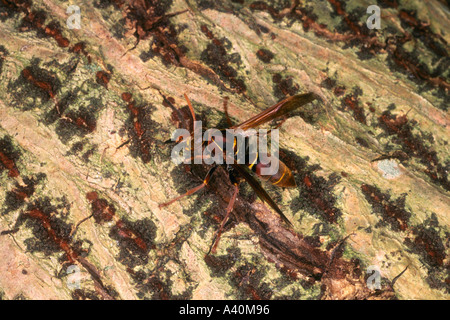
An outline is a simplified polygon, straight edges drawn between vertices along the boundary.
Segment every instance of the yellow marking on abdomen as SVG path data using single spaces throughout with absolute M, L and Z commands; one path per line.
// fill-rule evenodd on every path
M 284 170 L 282 175 L 280 179 L 274 183 L 272 184 L 275 185 L 281 182 L 281 181 L 285 175 L 287 170 L 287 168 L 288 167 L 284 166 Z

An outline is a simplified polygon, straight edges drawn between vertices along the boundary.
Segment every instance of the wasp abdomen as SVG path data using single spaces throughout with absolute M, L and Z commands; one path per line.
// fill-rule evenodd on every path
M 293 175 L 290 169 L 279 159 L 279 164 L 278 169 L 276 173 L 272 175 L 264 175 L 262 171 L 263 168 L 270 168 L 271 164 L 265 164 L 259 161 L 250 168 L 263 180 L 266 180 L 272 184 L 281 187 L 296 187 L 296 183 Z

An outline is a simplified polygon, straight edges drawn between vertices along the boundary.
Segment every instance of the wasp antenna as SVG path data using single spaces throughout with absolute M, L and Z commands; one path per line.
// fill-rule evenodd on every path
M 405 116 L 407 116 L 409 112 L 414 108 L 412 107 L 406 112 Z
M 391 282 L 391 287 L 392 289 L 398 279 L 405 273 L 409 266 L 409 264 L 401 273 L 394 277 L 394 278 Z
M 226 118 L 227 123 L 230 128 L 231 126 L 232 128 L 233 124 L 229 115 L 228 110 L 228 105 L 229 97 L 225 97 L 223 102 L 223 106 Z
M 327 269 L 329 269 L 335 261 L 337 254 L 339 254 L 339 250 L 341 250 L 343 246 L 349 238 L 355 234 L 354 232 L 344 237 L 346 238 L 341 239 L 332 251 L 330 257 L 330 258 Z
M 185 93 L 184 96 L 188 104 L 190 111 L 192 115 L 193 121 L 195 122 L 196 120 L 194 110 L 188 97 Z

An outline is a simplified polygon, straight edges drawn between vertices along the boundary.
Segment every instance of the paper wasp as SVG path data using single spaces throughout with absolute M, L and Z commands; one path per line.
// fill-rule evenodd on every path
M 278 170 L 273 175 L 266 175 L 260 174 L 264 165 L 257 157 L 254 161 L 250 161 L 244 164 L 240 163 L 222 164 L 226 167 L 230 180 L 233 185 L 233 194 L 229 202 L 226 210 L 226 214 L 219 228 L 216 232 L 214 239 L 209 251 L 214 253 L 223 228 L 229 217 L 233 209 L 234 203 L 239 192 L 239 184 L 243 179 L 247 182 L 262 201 L 267 203 L 287 224 L 292 225 L 287 218 L 258 181 L 254 175 L 258 176 L 261 180 L 265 180 L 276 186 L 290 188 L 296 187 L 295 180 L 291 171 L 282 161 L 278 159 Z M 233 129 L 240 129 L 244 131 L 251 129 L 273 120 L 284 116 L 298 108 L 318 98 L 316 94 L 312 93 L 306 93 L 288 97 L 262 112 L 238 125 L 233 125 L 228 115 L 226 99 L 224 103 L 225 113 L 229 127 Z M 209 170 L 201 184 L 189 190 L 185 193 L 165 203 L 159 205 L 160 208 L 167 206 L 180 199 L 186 196 L 191 195 L 207 186 L 211 177 L 218 165 L 214 164 Z M 194 110 L 187 96 L 185 95 L 193 122 L 196 120 Z M 202 147 L 205 148 L 209 145 L 217 142 L 213 138 L 203 143 Z M 222 129 L 223 134 L 222 139 L 226 140 L 225 129 Z M 235 142 L 233 145 L 233 153 L 237 153 Z M 223 150 L 223 156 L 225 157 L 226 150 Z

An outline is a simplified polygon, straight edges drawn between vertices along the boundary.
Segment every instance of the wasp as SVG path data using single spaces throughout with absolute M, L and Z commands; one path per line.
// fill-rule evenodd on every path
M 233 186 L 233 193 L 227 206 L 225 215 L 218 230 L 216 232 L 211 246 L 208 253 L 215 253 L 222 230 L 230 215 L 239 192 L 239 184 L 243 181 L 247 182 L 262 201 L 268 204 L 288 225 L 292 226 L 292 224 L 262 186 L 258 180 L 266 181 L 277 187 L 292 188 L 296 187 L 296 183 L 292 171 L 281 160 L 277 159 L 278 163 L 277 170 L 269 174 L 264 174 L 264 168 L 267 167 L 267 163 L 262 162 L 260 157 L 250 157 L 248 147 L 243 150 L 246 162 L 242 163 L 226 161 L 226 164 L 213 164 L 207 173 L 201 184 L 189 190 L 185 193 L 165 203 L 159 205 L 160 208 L 167 206 L 182 198 L 193 194 L 203 189 L 209 184 L 211 177 L 219 165 L 225 166 L 228 173 L 229 179 Z M 223 151 L 223 157 L 227 157 L 230 150 L 223 149 L 223 144 L 230 145 L 226 143 L 229 138 L 225 133 L 229 129 L 246 131 L 257 127 L 273 120 L 283 117 L 287 118 L 291 112 L 304 105 L 318 99 L 317 95 L 311 92 L 288 97 L 247 120 L 237 125 L 233 125 L 227 110 L 227 98 L 224 102 L 225 115 L 228 123 L 228 127 L 220 130 L 221 135 L 212 137 L 203 142 L 201 146 L 205 149 L 212 146 L 217 147 Z M 193 123 L 197 120 L 191 103 L 186 94 L 184 96 L 187 101 Z M 239 151 L 237 146 L 236 139 L 232 144 L 232 152 L 236 156 Z M 191 129 L 190 133 L 195 133 Z

